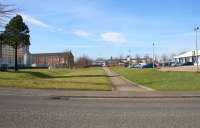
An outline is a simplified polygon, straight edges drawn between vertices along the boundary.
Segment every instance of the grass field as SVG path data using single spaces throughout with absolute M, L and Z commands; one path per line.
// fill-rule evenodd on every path
M 128 79 L 136 83 L 138 83 L 146 86 L 157 90 L 168 91 L 189 91 L 200 90 L 200 73 L 190 72 L 164 72 L 156 70 L 150 69 L 133 69 L 121 67 L 113 67 L 112 70 L 122 75 Z
M 106 76 L 105 77 L 104 71 L 100 68 L 87 68 L 85 69 L 72 69 L 74 70 L 66 69 L 50 69 L 52 70 L 44 69 L 34 69 L 20 70 L 17 72 L 0 72 L 0 87 L 12 87 L 31 88 L 39 88 L 60 89 L 68 89 L 89 90 L 111 90 L 111 86 L 110 82 Z

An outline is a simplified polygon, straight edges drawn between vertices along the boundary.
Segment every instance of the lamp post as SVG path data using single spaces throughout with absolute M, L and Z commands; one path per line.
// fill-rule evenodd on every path
M 155 50 L 154 49 L 155 43 L 153 41 L 153 70 L 155 67 L 154 68 L 155 63 L 155 59 L 154 61 L 155 57 Z
M 199 72 L 199 65 L 198 52 L 198 33 L 199 27 L 195 27 L 194 29 L 196 36 L 195 34 L 196 41 L 195 39 L 196 47 L 196 53 L 195 51 L 196 56 L 196 60 L 197 68 L 197 72 Z
M 130 67 L 131 63 L 131 50 L 129 48 L 129 57 L 128 64 Z

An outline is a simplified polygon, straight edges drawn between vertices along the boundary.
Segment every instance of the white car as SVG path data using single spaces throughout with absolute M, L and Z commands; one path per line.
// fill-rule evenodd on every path
M 136 65 L 135 68 L 141 68 L 145 65 L 147 64 L 144 63 L 140 63 Z

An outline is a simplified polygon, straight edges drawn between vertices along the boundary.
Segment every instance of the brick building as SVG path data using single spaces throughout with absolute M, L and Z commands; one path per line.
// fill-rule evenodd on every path
M 63 52 L 59 53 L 42 53 L 34 54 L 30 55 L 32 56 L 32 66 L 39 67 L 45 67 L 62 68 L 72 68 L 74 65 L 74 57 L 72 53 L 70 52 Z
M 27 46 L 28 47 L 23 47 L 18 49 L 18 56 L 17 54 L 18 60 L 18 66 L 21 67 L 28 67 L 32 66 L 37 67 L 47 67 L 62 68 L 72 68 L 74 65 L 74 57 L 72 53 L 70 52 L 52 53 L 45 53 L 31 54 L 29 51 L 29 47 Z M 15 65 L 15 51 L 11 46 L 3 44 L 0 44 L 0 68 L 2 65 L 6 65 L 9 68 L 13 68 Z

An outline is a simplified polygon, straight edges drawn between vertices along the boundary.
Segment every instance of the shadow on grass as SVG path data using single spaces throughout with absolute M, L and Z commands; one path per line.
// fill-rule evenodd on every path
M 16 72 L 12 72 L 15 73 L 26 73 L 39 78 L 51 78 L 53 77 L 49 75 L 41 72 L 37 72 L 25 71 L 18 71 Z
M 19 71 L 15 72 L 9 72 L 12 73 L 19 73 L 19 77 L 21 73 L 27 75 L 27 79 L 26 78 L 22 78 L 22 81 L 18 81 L 21 82 L 23 82 L 23 80 L 28 80 L 30 81 L 30 84 L 37 85 L 37 87 L 43 87 L 43 85 L 47 85 L 49 86 L 54 85 L 63 88 L 59 85 L 68 85 L 84 87 L 91 86 L 91 87 L 94 86 L 94 88 L 100 86 L 98 87 L 110 86 L 110 84 L 106 82 L 102 81 L 98 81 L 98 78 L 104 78 L 109 76 L 103 75 L 73 75 L 65 76 L 61 74 L 59 75 L 61 76 L 54 76 L 50 74 L 44 72 L 30 71 Z M 86 81 L 84 80 L 85 79 L 81 80 L 82 78 L 87 78 Z M 29 73 L 31 76 L 35 76 L 30 78 Z M 96 79 L 91 81 L 90 80 L 90 79 Z M 74 79 L 69 79 L 71 78 L 76 78 Z M 36 78 L 36 80 L 34 77 L 38 77 Z M 41 79 L 37 79 L 38 78 L 40 78 Z M 58 80 L 56 79 L 57 77 L 58 79 Z M 15 85 L 14 82 L 13 85 Z M 80 82 L 79 80 L 80 78 Z M 19 84 L 21 83 L 17 83 Z M 60 78 L 62 79 L 59 79 Z
M 26 73 L 39 78 L 43 78 L 47 79 L 50 78 L 48 79 L 55 78 L 87 78 L 102 77 L 117 77 L 115 76 L 101 75 L 76 75 L 62 76 L 64 75 L 58 76 L 60 75 L 56 76 L 52 76 L 48 74 L 40 72 L 37 72 L 33 71 L 35 72 L 29 71 L 19 71 L 15 72 L 10 72 L 13 73 Z
M 89 77 L 93 78 L 91 77 L 114 77 L 114 76 L 100 75 L 76 75 L 62 76 L 64 75 L 60 76 L 52 76 L 45 73 L 39 72 L 25 71 L 19 71 L 15 72 L 10 72 L 13 73 L 26 73 L 39 78 L 74 78 L 78 77 L 77 78 Z
M 54 76 L 50 78 L 84 78 L 85 77 L 86 78 L 91 77 L 89 78 L 98 77 L 108 77 L 105 75 L 71 75 L 67 76 Z
M 84 85 L 109 85 L 107 83 L 101 82 L 86 82 L 80 81 L 82 82 L 76 81 L 53 81 L 58 84 L 61 83 L 65 82 L 67 84 L 71 84 Z

